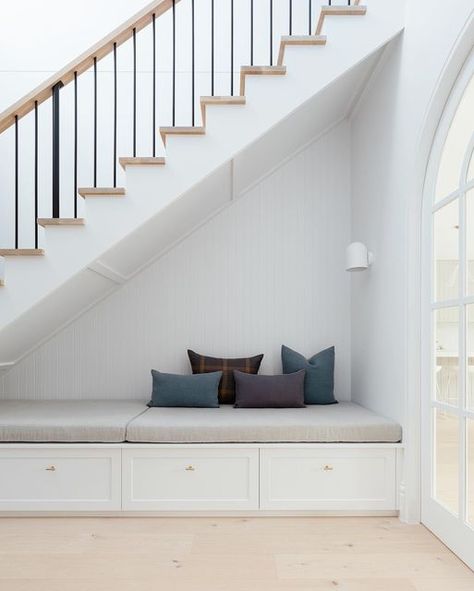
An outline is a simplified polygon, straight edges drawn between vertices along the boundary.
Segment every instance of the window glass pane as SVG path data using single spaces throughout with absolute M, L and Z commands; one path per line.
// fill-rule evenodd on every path
M 454 201 L 435 212 L 434 217 L 433 237 L 434 253 L 434 289 L 435 301 L 444 301 L 459 298 L 459 202 L 456 198 Z
M 466 242 L 467 254 L 466 258 L 467 264 L 467 291 L 468 295 L 474 295 L 474 190 L 470 190 L 466 195 Z
M 474 110 L 472 106 L 474 103 L 474 78 L 471 78 L 470 82 L 467 87 L 460 102 L 451 124 L 443 149 L 437 179 L 435 195 L 435 200 L 437 201 L 447 196 L 458 188 L 460 179 L 461 169 L 471 136 L 474 129 Z
M 438 409 L 434 409 L 435 417 L 434 425 L 435 457 L 434 472 L 435 476 L 434 487 L 435 498 L 452 512 L 457 514 L 459 509 L 458 495 L 459 493 L 459 419 L 455 415 Z
M 467 495 L 467 522 L 474 526 L 474 419 L 467 419 L 467 484 L 468 488 Z
M 435 311 L 434 324 L 435 346 L 434 381 L 435 392 L 434 396 L 436 400 L 453 405 L 458 405 L 459 363 L 459 307 L 449 307 Z
M 470 410 L 474 410 L 474 303 L 466 307 L 467 325 L 467 360 L 468 364 L 467 371 L 467 406 Z

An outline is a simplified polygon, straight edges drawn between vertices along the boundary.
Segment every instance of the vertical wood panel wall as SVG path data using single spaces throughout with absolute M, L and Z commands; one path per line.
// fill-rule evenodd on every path
M 3 397 L 17 399 L 69 399 L 73 398 L 146 399 L 150 396 L 150 368 L 173 372 L 190 372 L 186 351 L 188 347 L 208 355 L 237 356 L 265 353 L 261 373 L 281 372 L 280 347 L 283 343 L 308 355 L 330 345 L 336 345 L 336 386 L 338 399 L 350 400 L 350 277 L 344 270 L 345 249 L 350 240 L 350 207 L 349 130 L 345 121 L 296 155 L 239 198 L 229 207 L 119 289 L 33 352 L 3 376 Z

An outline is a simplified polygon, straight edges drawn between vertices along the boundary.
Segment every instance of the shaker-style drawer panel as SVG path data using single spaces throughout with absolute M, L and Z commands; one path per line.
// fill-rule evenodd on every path
M 258 509 L 258 449 L 218 449 L 192 448 L 185 448 L 138 449 L 123 449 L 123 509 L 128 510 L 201 510 Z
M 396 451 L 391 449 L 358 448 L 354 449 L 323 449 L 287 448 L 289 449 L 261 449 L 261 509 L 316 510 L 396 510 Z
M 15 448 L 0 449 L 0 510 L 120 510 L 121 506 L 120 449 L 64 448 Z

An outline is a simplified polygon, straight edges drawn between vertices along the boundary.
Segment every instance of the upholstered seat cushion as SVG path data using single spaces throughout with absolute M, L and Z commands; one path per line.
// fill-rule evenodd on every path
M 0 401 L 0 441 L 5 442 L 101 442 L 113 443 L 125 441 L 126 429 L 129 422 L 145 411 L 147 407 L 144 402 L 128 401 L 101 401 L 76 400 L 72 401 Z
M 357 404 L 344 402 L 337 405 L 313 406 L 302 408 L 270 409 L 238 409 L 228 405 L 217 408 L 151 408 L 129 423 L 127 430 L 127 441 L 134 442 L 179 443 L 266 442 L 399 442 L 402 436 L 401 428 L 396 422 L 379 416 Z

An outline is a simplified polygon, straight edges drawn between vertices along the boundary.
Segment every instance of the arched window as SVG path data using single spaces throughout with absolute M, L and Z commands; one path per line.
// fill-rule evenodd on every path
M 430 298 L 431 330 L 431 389 L 427 415 L 431 463 L 426 473 L 429 489 L 428 512 L 443 511 L 461 527 L 474 528 L 474 155 L 474 60 L 472 55 L 457 80 L 443 114 L 433 146 L 427 178 L 425 195 L 430 204 L 426 210 L 431 228 L 431 294 Z

